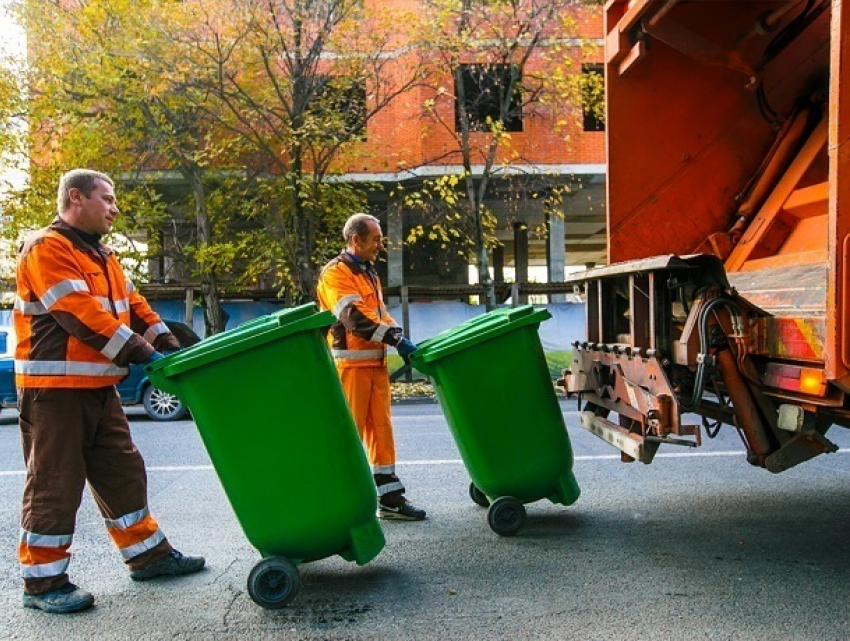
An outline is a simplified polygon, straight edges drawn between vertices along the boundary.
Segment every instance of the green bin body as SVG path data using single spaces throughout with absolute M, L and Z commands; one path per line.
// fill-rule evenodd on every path
M 499 309 L 465 322 L 421 343 L 410 359 L 413 366 L 430 377 L 450 429 L 473 484 L 491 500 L 508 495 L 526 504 L 546 497 L 556 504 L 571 505 L 578 497 L 580 491 L 572 471 L 573 453 L 538 334 L 539 323 L 551 317 L 548 311 L 522 306 L 517 308 Z
M 284 556 L 296 564 L 336 555 L 363 565 L 375 557 L 385 545 L 384 535 L 376 517 L 376 492 L 372 476 L 324 337 L 327 329 L 335 320 L 331 312 L 319 312 L 313 303 L 250 321 L 155 362 L 147 368 L 149 379 L 159 388 L 177 395 L 189 408 L 224 489 L 249 542 L 265 557 Z

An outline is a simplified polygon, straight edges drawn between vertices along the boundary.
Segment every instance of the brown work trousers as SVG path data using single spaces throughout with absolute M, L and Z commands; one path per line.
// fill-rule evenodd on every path
M 115 386 L 95 389 L 66 389 L 48 388 L 19 390 L 19 422 L 27 475 L 23 494 L 21 524 L 26 531 L 60 535 L 74 532 L 76 516 L 87 479 L 94 498 L 104 518 L 114 519 L 147 507 L 147 481 L 144 460 L 132 440 L 128 423 Z M 166 538 L 156 546 L 126 561 L 130 570 L 141 568 L 169 555 L 171 547 Z M 56 576 L 25 579 L 25 592 L 39 594 L 58 588 L 68 582 L 67 573 Z

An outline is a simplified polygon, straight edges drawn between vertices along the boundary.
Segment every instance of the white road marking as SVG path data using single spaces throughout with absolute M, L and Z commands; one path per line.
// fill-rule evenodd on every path
M 732 451 L 702 452 L 658 453 L 654 458 L 682 458 L 739 457 L 744 458 L 745 454 L 741 449 Z M 187 465 L 185 466 L 152 466 L 147 468 L 148 472 L 180 472 L 203 471 L 214 471 L 213 465 Z M 459 459 L 434 459 L 432 460 L 420 460 L 398 461 L 395 465 L 404 466 L 425 466 L 462 465 L 463 461 Z M 608 454 L 604 455 L 576 455 L 573 461 L 620 460 L 620 454 Z M 18 476 L 25 475 L 25 470 L 13 470 L 9 471 L 0 471 L 0 476 Z M 835 454 L 845 454 L 850 453 L 850 449 L 841 449 Z

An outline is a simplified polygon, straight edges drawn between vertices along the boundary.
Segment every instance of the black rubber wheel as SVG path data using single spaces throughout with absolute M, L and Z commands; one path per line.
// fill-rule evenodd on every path
M 470 483 L 469 490 L 469 495 L 472 501 L 479 506 L 484 508 L 488 508 L 490 506 L 490 502 L 486 495 L 473 483 Z
M 290 603 L 296 596 L 300 588 L 301 579 L 296 567 L 290 560 L 283 557 L 268 557 L 256 564 L 249 575 L 247 583 L 248 592 L 253 601 L 265 609 L 279 609 Z
M 198 343 L 201 339 L 189 326 L 184 323 L 166 320 L 164 322 L 175 337 L 182 348 L 189 347 Z
M 524 522 L 526 516 L 526 512 L 522 503 L 518 500 L 512 497 L 500 497 L 493 502 L 488 511 L 488 523 L 491 529 L 501 536 L 513 536 L 520 530 Z

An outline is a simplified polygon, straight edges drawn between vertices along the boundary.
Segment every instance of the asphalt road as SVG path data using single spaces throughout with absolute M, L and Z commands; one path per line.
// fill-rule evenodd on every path
M 543 501 L 529 505 L 526 526 L 516 538 L 500 538 L 487 527 L 486 512 L 468 500 L 468 477 L 437 405 L 398 406 L 394 409 L 401 471 L 412 499 L 429 510 L 424 523 L 384 523 L 388 546 L 374 562 L 360 568 L 337 557 L 302 566 L 302 588 L 296 600 L 284 610 L 266 611 L 255 605 L 246 592 L 246 577 L 260 557 L 244 538 L 192 422 L 154 424 L 132 409 L 131 428 L 149 466 L 150 504 L 172 543 L 184 552 L 207 556 L 209 568 L 196 576 L 139 584 L 132 582 L 107 538 L 91 498 L 87 495 L 79 515 L 71 568 L 72 579 L 97 595 L 94 609 L 77 615 L 55 616 L 21 608 L 15 553 L 19 523 L 19 500 L 24 478 L 14 411 L 0 414 L 0 541 L 0 639 L 494 639 L 778 639 L 845 640 L 850 638 L 850 455 L 850 431 L 836 428 L 828 435 L 844 449 L 777 476 L 747 465 L 737 435 L 730 429 L 698 450 L 662 449 L 653 465 L 623 464 L 609 446 L 578 428 L 573 404 L 563 404 L 576 456 L 575 472 L 583 494 L 569 509 Z

